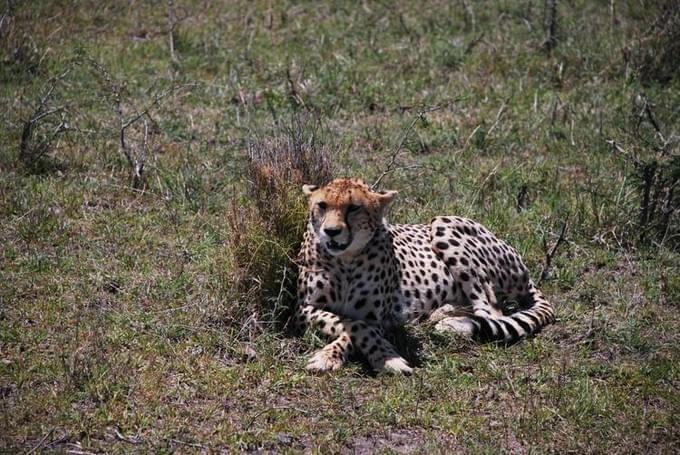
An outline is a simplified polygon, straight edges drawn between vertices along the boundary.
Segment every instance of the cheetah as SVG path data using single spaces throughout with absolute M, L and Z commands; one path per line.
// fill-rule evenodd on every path
M 554 322 L 554 309 L 534 284 L 517 251 L 496 237 L 480 224 L 458 216 L 435 217 L 429 224 L 389 224 L 383 217 L 386 208 L 395 198 L 397 191 L 375 192 L 359 179 L 342 178 L 334 180 L 325 186 L 304 185 L 303 190 L 309 201 L 309 217 L 299 258 L 298 294 L 294 320 L 300 329 L 312 328 L 326 337 L 329 343 L 310 358 L 306 367 L 308 371 L 321 372 L 339 369 L 353 351 L 364 355 L 373 370 L 409 374 L 413 369 L 384 336 L 387 331 L 416 321 L 430 321 L 439 331 L 456 333 L 478 341 L 512 343 Z

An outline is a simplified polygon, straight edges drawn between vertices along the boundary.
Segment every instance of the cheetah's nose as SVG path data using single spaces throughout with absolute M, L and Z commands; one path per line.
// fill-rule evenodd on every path
M 334 237 L 338 235 L 342 232 L 342 229 L 338 228 L 323 228 L 324 232 L 330 237 Z

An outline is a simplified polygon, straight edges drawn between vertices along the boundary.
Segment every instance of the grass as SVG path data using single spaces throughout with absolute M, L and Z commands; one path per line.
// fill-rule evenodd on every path
M 654 159 L 660 146 L 651 122 L 639 118 L 637 100 L 643 92 L 666 139 L 678 137 L 679 78 L 646 78 L 626 56 L 648 38 L 656 12 L 644 2 L 558 2 L 557 45 L 547 53 L 544 3 L 520 1 L 393 3 L 198 2 L 174 1 L 176 62 L 170 57 L 167 4 L 104 2 L 7 2 L 1 29 L 0 97 L 4 110 L 0 135 L 0 451 L 171 452 L 260 450 L 338 452 L 632 452 L 673 453 L 678 451 L 680 258 L 677 247 L 678 213 L 672 211 L 666 232 L 639 241 L 641 194 L 634 166 L 607 141 L 643 159 Z M 275 316 L 289 303 L 295 245 L 305 219 L 296 185 L 312 174 L 292 175 L 268 194 L 253 176 L 253 146 L 261 164 L 296 112 L 321 122 L 334 175 L 356 175 L 371 183 L 379 177 L 404 136 L 396 168 L 382 180 L 382 187 L 401 191 L 389 217 L 394 222 L 422 222 L 439 213 L 474 217 L 520 250 L 537 278 L 545 259 L 544 240 L 550 247 L 567 219 L 569 232 L 542 287 L 557 307 L 559 321 L 538 336 L 509 348 L 472 344 L 434 334 L 428 326 L 409 327 L 396 340 L 418 367 L 414 377 L 372 376 L 359 361 L 331 375 L 315 376 L 304 373 L 305 358 L 321 343 L 314 336 L 292 337 Z M 146 142 L 142 120 L 126 133 L 137 157 L 146 149 L 146 179 L 139 185 L 119 149 L 119 122 L 110 88 L 118 88 L 125 119 L 149 107 Z M 37 122 L 29 139 L 31 154 L 19 157 L 22 132 L 52 85 L 44 110 L 59 109 Z M 670 140 L 664 150 L 677 155 L 677 141 Z M 154 105 L 154 98 L 171 87 L 174 91 Z M 436 108 L 412 124 L 419 111 Z M 63 120 L 70 128 L 52 135 Z

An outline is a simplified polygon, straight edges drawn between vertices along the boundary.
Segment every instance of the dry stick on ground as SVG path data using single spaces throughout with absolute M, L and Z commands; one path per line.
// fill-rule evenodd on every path
M 55 430 L 55 428 L 51 428 L 43 437 L 38 443 L 37 445 L 27 452 L 26 451 L 26 455 L 30 455 L 39 450 L 48 438 L 52 435 Z
M 537 284 L 542 283 L 548 276 L 552 261 L 560 245 L 566 241 L 566 234 L 568 226 L 568 220 L 565 220 L 562 225 L 561 231 L 557 240 L 549 251 L 548 248 L 547 243 L 545 235 L 543 237 L 543 246 L 545 253 L 545 260 L 544 265 L 542 270 Z
M 390 159 L 384 171 L 380 175 L 376 181 L 371 185 L 371 189 L 374 190 L 379 186 L 383 178 L 395 170 L 397 166 L 397 158 L 401 151 L 406 140 L 414 128 L 418 120 L 424 119 L 425 114 L 433 112 L 441 109 L 445 106 L 440 105 L 420 111 L 413 119 L 404 132 L 397 146 L 390 156 Z
M 211 450 L 212 452 L 212 446 L 208 446 L 203 444 L 187 442 L 178 439 L 170 438 L 166 440 L 176 444 L 177 444 L 200 449 L 203 451 Z
M 464 50 L 464 55 L 469 55 L 476 46 L 484 41 L 485 32 L 481 32 L 478 37 L 472 40 L 466 47 L 465 52 Z
M 114 427 L 113 430 L 115 436 L 117 440 L 131 444 L 136 445 L 140 444 L 139 438 L 135 437 L 125 436 L 120 430 L 118 427 Z

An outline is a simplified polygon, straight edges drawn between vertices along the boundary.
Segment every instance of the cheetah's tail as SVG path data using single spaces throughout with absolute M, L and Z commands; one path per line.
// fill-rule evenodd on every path
M 554 309 L 534 283 L 530 280 L 527 292 L 523 302 L 523 308 L 513 313 L 496 318 L 492 318 L 476 315 L 468 316 L 472 326 L 472 337 L 482 342 L 503 342 L 507 344 L 511 344 L 527 336 L 535 333 L 555 321 Z

